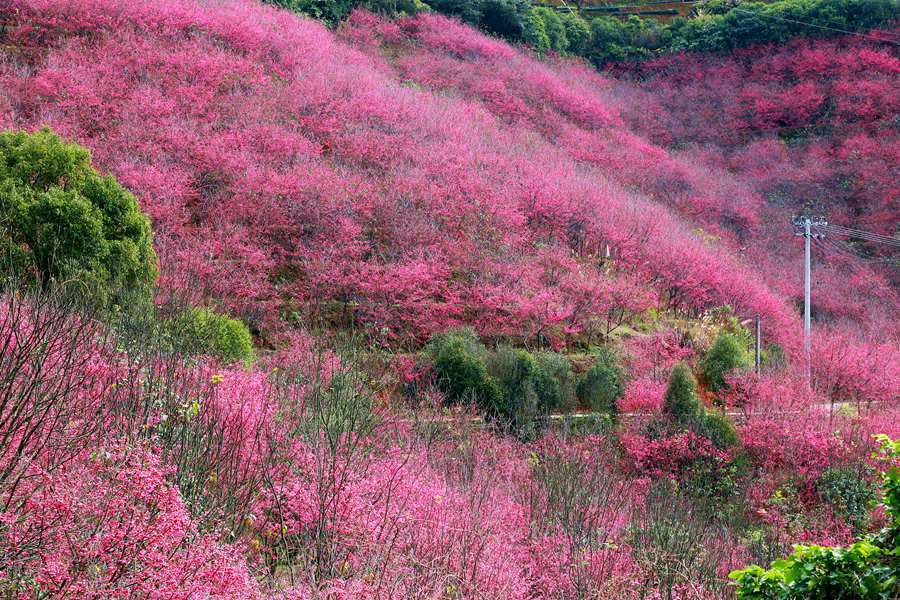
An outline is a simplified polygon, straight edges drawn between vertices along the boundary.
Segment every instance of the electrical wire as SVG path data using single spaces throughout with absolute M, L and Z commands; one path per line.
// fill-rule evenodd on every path
M 848 272 L 853 276 L 860 276 L 864 277 L 871 274 L 871 269 L 866 266 L 843 255 L 827 244 L 823 240 L 813 238 L 813 246 L 825 255 L 826 260 L 833 261 L 837 258 L 840 262 L 831 264 L 832 268 L 837 268 L 838 266 Z
M 843 258 L 848 266 L 873 266 L 900 267 L 900 260 L 893 258 L 866 257 L 859 254 L 841 242 L 828 239 L 815 239 L 818 247 L 824 250 L 830 250 Z
M 882 239 L 889 241 L 895 241 L 900 242 L 900 239 L 872 232 L 849 228 L 844 226 L 833 224 L 824 225 L 836 231 L 842 231 L 851 234 L 859 234 Z
M 837 230 L 841 230 L 850 233 L 856 233 L 865 234 L 877 237 L 888 239 L 895 239 L 890 236 L 885 235 L 876 233 L 852 228 L 836 224 L 828 224 L 824 226 Z
M 828 232 L 845 237 L 851 237 L 861 239 L 875 243 L 896 247 L 900 247 L 900 239 L 869 232 L 847 228 L 841 226 L 826 225 L 818 227 Z
M 858 253 L 843 243 L 832 240 L 824 239 L 825 244 L 829 246 L 838 252 L 845 256 L 853 259 L 870 263 L 884 262 L 880 259 L 871 257 L 867 257 Z

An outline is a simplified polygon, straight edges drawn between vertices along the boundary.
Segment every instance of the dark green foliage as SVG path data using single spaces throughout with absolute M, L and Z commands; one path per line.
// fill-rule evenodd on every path
M 438 380 L 438 384 L 449 401 L 455 403 L 473 401 L 482 409 L 490 413 L 494 413 L 502 409 L 503 393 L 497 381 L 488 374 L 484 359 L 487 351 L 470 330 L 452 330 L 442 334 L 437 334 L 430 340 L 427 350 L 431 358 Z
M 509 417 L 524 418 L 544 417 L 553 411 L 572 405 L 573 385 L 574 376 L 569 361 L 559 354 L 548 352 L 530 353 L 525 350 L 504 346 L 488 356 L 488 372 L 495 377 L 503 390 L 505 401 L 504 414 Z
M 591 24 L 591 38 L 589 50 L 583 55 L 599 66 L 608 62 L 647 58 L 660 54 L 687 50 L 698 51 L 724 51 L 759 43 L 781 43 L 795 36 L 826 37 L 838 34 L 833 30 L 862 31 L 886 26 L 896 21 L 898 13 L 898 0 L 779 0 L 768 3 L 742 3 L 737 6 L 717 1 L 698 5 L 698 17 L 689 19 L 677 18 L 667 23 L 633 16 L 624 21 L 612 16 L 595 18 Z
M 695 460 L 685 472 L 684 487 L 685 492 L 697 499 L 706 502 L 713 516 L 721 520 L 726 519 L 735 511 L 740 509 L 736 502 L 741 488 L 741 481 L 747 469 L 745 463 L 740 460 L 728 461 L 712 456 L 704 456 Z
M 570 362 L 566 357 L 554 352 L 544 351 L 533 354 L 539 369 L 537 393 L 543 405 L 550 411 L 570 412 L 574 410 L 576 402 L 575 387 L 575 376 Z
M 363 8 L 372 12 L 389 16 L 410 15 L 429 8 L 419 0 L 263 0 L 270 3 L 295 12 L 301 13 L 324 22 L 329 25 L 335 26 L 348 17 L 351 11 L 356 8 Z
M 586 57 L 597 66 L 610 62 L 650 58 L 659 45 L 655 43 L 650 44 L 648 40 L 658 41 L 665 31 L 656 21 L 648 20 L 642 20 L 634 15 L 624 22 L 617 17 L 603 16 L 592 20 L 590 26 L 591 35 Z
M 524 22 L 523 41 L 536 51 L 542 54 L 551 48 L 551 42 L 544 21 L 537 9 L 532 9 L 526 16 Z
M 525 20 L 530 4 L 524 0 L 484 0 L 477 4 L 477 20 L 473 23 L 486 31 L 502 38 L 514 41 L 521 39 L 525 28 Z
M 745 368 L 750 365 L 750 359 L 746 347 L 741 339 L 735 334 L 723 331 L 717 337 L 711 348 L 701 362 L 701 371 L 704 379 L 712 391 L 717 392 L 726 386 L 725 377 L 738 369 Z
M 664 397 L 663 413 L 671 419 L 680 424 L 685 426 L 696 422 L 701 411 L 700 403 L 698 398 L 696 381 L 688 366 L 683 363 L 678 363 L 671 372 L 666 393 Z
M 694 427 L 694 432 L 710 440 L 716 447 L 721 449 L 730 448 L 736 446 L 738 442 L 738 436 L 734 425 L 727 416 L 714 410 L 707 410 L 703 409 Z
M 617 362 L 617 356 L 605 348 L 598 352 L 594 363 L 584 374 L 577 387 L 577 396 L 581 403 L 590 405 L 594 411 L 607 414 L 614 418 L 618 413 L 617 400 L 623 395 L 623 373 Z
M 878 436 L 882 444 L 882 459 L 886 464 L 886 470 L 881 474 L 884 503 L 889 521 L 888 525 L 878 532 L 866 536 L 848 547 L 828 547 L 813 545 L 796 545 L 792 554 L 787 558 L 773 562 L 769 571 L 755 565 L 730 573 L 738 598 L 756 600 L 789 600 L 811 598 L 879 599 L 888 600 L 900 597 L 900 466 L 896 465 L 900 453 L 900 442 L 892 441 L 885 436 Z
M 66 143 L 47 128 L 31 134 L 9 130 L 0 134 L 0 253 L 0 259 L 19 269 L 32 269 L 41 284 L 75 283 L 100 305 L 115 301 L 119 291 L 142 292 L 147 298 L 158 274 L 156 256 L 153 250 L 149 220 L 141 213 L 135 198 L 111 177 L 104 177 L 91 167 L 91 157 L 88 150 L 75 144 Z
M 554 411 L 572 409 L 574 402 L 574 377 L 569 361 L 561 355 L 551 352 L 530 353 L 525 350 L 502 346 L 495 351 L 488 351 L 471 329 L 455 329 L 432 337 L 426 348 L 426 353 L 434 368 L 439 386 L 448 400 L 453 403 L 471 401 L 492 420 L 505 429 L 526 437 L 544 426 L 547 415 Z
M 589 24 L 575 12 L 565 12 L 560 15 L 565 31 L 566 38 L 568 45 L 568 53 L 579 56 L 585 56 L 588 49 L 591 37 L 591 29 Z
M 663 406 L 663 414 L 672 422 L 710 440 L 718 449 L 734 447 L 738 442 L 737 432 L 731 420 L 725 414 L 705 409 L 699 400 L 696 381 L 689 368 L 683 363 L 678 363 L 671 372 Z
M 226 363 L 235 363 L 250 364 L 255 358 L 250 331 L 243 322 L 217 313 L 206 308 L 192 308 L 181 313 L 166 323 L 176 349 L 187 354 L 212 356 Z
M 542 53 L 551 50 L 561 54 L 565 53 L 569 47 L 569 42 L 567 36 L 567 29 L 560 15 L 550 7 L 534 7 L 528 14 L 525 20 L 525 28 L 523 34 L 523 40 L 537 51 Z
M 527 351 L 506 346 L 489 355 L 488 370 L 501 386 L 503 400 L 494 416 L 518 431 L 535 417 L 546 412 L 538 393 L 538 389 L 542 383 L 539 369 L 536 361 Z
M 864 465 L 853 465 L 848 467 L 827 469 L 821 474 L 816 483 L 816 487 L 820 497 L 834 508 L 836 514 L 846 519 L 848 523 L 857 531 L 862 529 L 869 512 L 876 500 L 876 491 L 870 480 L 869 468 Z
M 433 0 L 427 3 L 434 10 L 441 13 L 457 17 L 463 21 L 490 33 L 511 41 L 520 41 L 524 33 L 529 15 L 532 8 L 531 3 L 527 0 Z

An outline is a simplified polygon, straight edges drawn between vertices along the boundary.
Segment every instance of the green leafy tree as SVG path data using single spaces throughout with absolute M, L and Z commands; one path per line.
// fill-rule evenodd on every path
M 526 0 L 483 0 L 477 4 L 478 9 L 477 20 L 473 23 L 488 32 L 511 41 L 521 41 L 525 28 L 525 20 L 531 4 Z
M 547 411 L 560 410 L 566 412 L 574 410 L 576 402 L 576 381 L 571 362 L 564 356 L 554 352 L 544 351 L 533 354 L 539 370 L 537 385 L 538 385 L 537 393 Z
M 732 572 L 730 576 L 735 586 L 737 597 L 743 600 L 795 600 L 811 598 L 864 599 L 890 600 L 900 597 L 900 467 L 897 462 L 900 457 L 900 441 L 892 441 L 886 436 L 877 436 L 881 444 L 881 457 L 887 466 L 882 475 L 883 502 L 889 522 L 887 526 L 875 533 L 866 536 L 847 547 L 832 547 L 813 545 L 795 545 L 793 553 L 785 559 L 773 561 L 768 570 L 756 565 Z
M 590 44 L 591 34 L 590 25 L 575 12 L 564 12 L 560 17 L 562 21 L 568 46 L 568 53 L 579 56 L 585 56 Z
M 483 410 L 491 414 L 495 414 L 503 410 L 504 395 L 499 383 L 489 375 L 485 364 L 486 350 L 471 330 L 451 330 L 442 334 L 436 334 L 429 342 L 426 352 L 430 355 L 437 377 L 439 386 L 449 401 L 455 403 L 469 401 L 473 401 Z
M 701 413 L 701 409 L 697 391 L 697 383 L 688 366 L 683 363 L 678 363 L 673 369 L 670 375 L 667 389 L 664 397 L 663 408 L 663 413 L 675 421 L 683 425 L 689 425 L 695 423 Z
M 0 249 L 5 255 L 0 260 L 12 261 L 15 267 L 32 270 L 42 285 L 77 281 L 90 291 L 91 296 L 105 304 L 123 290 L 133 294 L 141 291 L 147 299 L 158 275 L 156 255 L 153 250 L 150 222 L 141 212 L 135 198 L 110 176 L 102 176 L 91 167 L 91 157 L 88 150 L 76 144 L 65 142 L 47 128 L 30 134 L 20 131 L 0 132 Z
M 726 386 L 725 377 L 736 370 L 750 367 L 750 358 L 748 352 L 741 339 L 735 334 L 723 331 L 716 338 L 715 342 L 701 362 L 701 371 L 704 379 L 708 384 L 711 390 L 715 392 L 721 390 Z
M 544 28 L 550 41 L 550 49 L 558 53 L 562 54 L 566 53 L 569 48 L 569 42 L 567 38 L 567 29 L 559 13 L 553 9 L 548 7 L 537 7 L 532 10 L 539 13 L 544 23 Z
M 536 9 L 532 9 L 527 15 L 524 21 L 523 41 L 538 53 L 543 53 L 551 49 L 551 40 L 546 28 L 546 24 L 540 11 Z
M 179 314 L 168 322 L 170 332 L 177 349 L 190 354 L 212 356 L 226 363 L 241 363 L 247 365 L 253 362 L 255 355 L 250 331 L 243 322 L 215 312 L 206 308 L 193 308 Z
M 617 400 L 623 395 L 623 370 L 618 366 L 615 354 L 603 348 L 596 356 L 595 362 L 586 372 L 578 384 L 577 395 L 580 402 L 590 405 L 595 412 L 599 412 L 609 415 L 614 418 L 618 413 Z

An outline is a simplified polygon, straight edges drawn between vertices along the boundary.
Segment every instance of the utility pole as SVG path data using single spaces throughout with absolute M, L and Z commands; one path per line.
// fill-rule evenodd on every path
M 795 234 L 805 237 L 804 284 L 804 347 L 806 355 L 806 362 L 807 380 L 811 381 L 811 242 L 812 238 L 824 238 L 824 233 L 812 231 L 814 227 L 824 227 L 828 224 L 824 217 L 793 216 L 791 221 L 795 228 Z

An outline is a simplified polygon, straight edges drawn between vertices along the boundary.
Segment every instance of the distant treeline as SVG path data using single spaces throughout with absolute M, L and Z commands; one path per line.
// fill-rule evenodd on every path
M 678 51 L 723 51 L 759 43 L 781 43 L 794 36 L 825 37 L 886 27 L 896 23 L 900 12 L 900 0 L 781 0 L 769 3 L 743 3 L 732 0 L 711 0 L 698 4 L 691 18 L 678 17 L 666 23 L 650 18 L 631 16 L 626 19 L 608 15 L 599 16 L 588 21 L 577 12 L 533 5 L 529 0 L 429 0 L 427 4 L 419 0 L 266 0 L 271 3 L 312 16 L 333 26 L 339 23 L 358 7 L 389 16 L 411 15 L 424 10 L 432 10 L 456 17 L 487 32 L 515 43 L 525 43 L 539 53 L 551 52 L 584 57 L 599 67 L 610 62 L 641 60 Z

